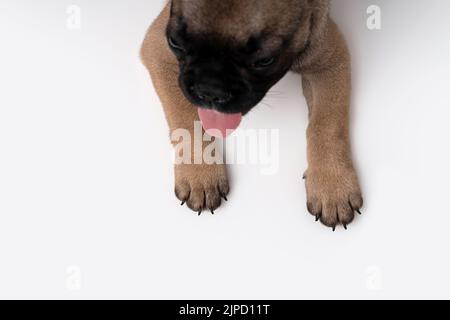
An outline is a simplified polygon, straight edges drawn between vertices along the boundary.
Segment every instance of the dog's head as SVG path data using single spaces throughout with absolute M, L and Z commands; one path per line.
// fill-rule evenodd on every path
M 171 15 L 167 29 L 168 44 L 178 59 L 180 66 L 179 84 L 187 99 L 192 103 L 203 109 L 212 109 L 223 114 L 246 114 L 263 99 L 269 89 L 283 77 L 291 67 L 295 58 L 307 47 L 312 28 L 314 11 L 327 9 L 327 0 L 172 0 Z

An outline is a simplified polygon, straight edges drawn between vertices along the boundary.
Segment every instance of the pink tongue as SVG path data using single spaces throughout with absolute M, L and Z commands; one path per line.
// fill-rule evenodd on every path
M 242 115 L 241 113 L 233 114 L 226 114 L 211 110 L 199 108 L 198 113 L 204 129 L 210 136 L 221 138 L 225 138 L 235 130 L 239 125 L 241 123 Z

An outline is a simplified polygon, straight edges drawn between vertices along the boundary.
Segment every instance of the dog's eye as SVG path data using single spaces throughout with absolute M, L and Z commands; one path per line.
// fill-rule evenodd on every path
M 172 49 L 182 51 L 184 52 L 185 50 L 182 46 L 177 43 L 172 37 L 168 37 L 168 41 L 169 45 Z
M 270 58 L 260 59 L 254 63 L 255 68 L 262 69 L 260 68 L 265 68 L 269 67 L 274 64 L 276 59 L 272 57 Z

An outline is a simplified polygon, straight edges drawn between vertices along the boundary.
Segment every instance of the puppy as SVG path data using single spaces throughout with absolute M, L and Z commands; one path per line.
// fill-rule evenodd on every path
M 335 23 L 329 18 L 329 0 L 171 0 L 148 30 L 141 51 L 142 61 L 149 71 L 155 88 L 163 105 L 171 132 L 180 128 L 188 130 L 193 134 L 195 122 L 202 121 L 204 129 L 208 130 L 214 127 L 222 131 L 235 128 L 242 117 L 261 101 L 271 87 L 290 71 L 302 74 L 303 91 L 309 107 L 309 126 L 307 130 L 307 149 L 308 167 L 304 176 L 307 194 L 307 209 L 315 218 L 334 230 L 339 223 L 346 228 L 363 205 L 358 179 L 353 165 L 349 140 L 349 111 L 351 87 L 350 56 L 345 42 Z M 204 210 L 215 211 L 229 192 L 226 168 L 223 164 L 175 164 L 175 194 L 181 202 L 200 214 Z M 202 148 L 206 147 L 204 141 L 196 144 Z

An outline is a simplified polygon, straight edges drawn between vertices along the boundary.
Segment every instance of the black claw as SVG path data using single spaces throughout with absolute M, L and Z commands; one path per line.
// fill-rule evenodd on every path
M 335 232 L 336 228 L 336 226 L 333 226 L 333 227 L 332 231 Z
M 202 212 L 203 211 L 199 211 L 198 214 L 198 216 L 201 216 Z
M 186 201 L 182 201 L 181 206 L 184 206 L 185 202 Z
M 317 216 L 316 214 L 316 218 L 315 220 L 317 223 L 320 219 L 320 214 L 318 214 Z
M 362 215 L 361 211 L 358 209 L 356 210 L 355 211 L 360 215 Z
M 228 201 L 227 197 L 224 195 L 222 195 L 222 198 L 226 201 Z
M 343 224 L 344 229 L 347 230 L 347 225 L 345 224 Z
M 306 180 L 306 175 L 303 175 L 302 179 L 305 180 Z
M 214 215 L 214 213 L 215 215 L 214 210 L 210 209 L 212 210 L 210 210 L 212 215 Z

